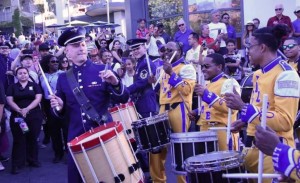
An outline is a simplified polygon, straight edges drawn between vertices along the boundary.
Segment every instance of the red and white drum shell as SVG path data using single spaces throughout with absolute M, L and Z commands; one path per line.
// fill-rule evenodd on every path
M 141 170 L 137 165 L 137 161 L 132 149 L 129 145 L 126 137 L 124 133 L 122 124 L 119 122 L 112 122 L 100 126 L 81 135 L 72 140 L 68 145 L 72 156 L 75 162 L 84 182 L 115 182 L 116 177 L 121 179 L 122 182 L 142 182 L 143 178 L 143 174 Z M 132 167 L 135 166 L 135 170 L 130 173 L 129 171 L 129 167 Z
M 120 121 L 123 123 L 124 129 L 126 132 L 130 141 L 135 141 L 134 135 L 132 129 L 132 125 L 131 127 L 132 122 L 137 121 L 138 119 L 138 115 L 136 111 L 135 106 L 133 102 L 129 102 L 125 104 L 121 104 L 112 108 L 108 109 L 112 117 L 113 121 Z

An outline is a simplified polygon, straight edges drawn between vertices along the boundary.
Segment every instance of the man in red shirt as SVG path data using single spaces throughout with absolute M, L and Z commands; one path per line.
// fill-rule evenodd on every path
M 276 15 L 273 17 L 269 18 L 267 25 L 267 27 L 272 27 L 278 24 L 284 24 L 288 26 L 289 30 L 290 37 L 292 34 L 293 36 L 293 32 L 294 32 L 290 17 L 288 16 L 286 16 L 282 14 L 284 9 L 283 5 L 281 4 L 277 4 L 275 7 L 275 11 Z
M 221 38 L 220 35 L 218 35 L 216 40 L 210 37 L 209 36 L 210 32 L 208 24 L 203 24 L 201 26 L 200 25 L 201 35 L 199 39 L 199 43 L 200 45 L 204 45 L 208 48 L 210 49 L 214 49 L 216 53 L 219 50 L 220 46 L 220 42 Z

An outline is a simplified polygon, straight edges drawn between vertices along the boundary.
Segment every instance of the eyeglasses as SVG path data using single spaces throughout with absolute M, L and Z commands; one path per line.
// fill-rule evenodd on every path
M 99 44 L 108 44 L 106 42 L 102 42 Z
M 284 45 L 282 46 L 283 50 L 286 50 L 287 48 L 292 49 L 296 46 L 298 45 L 296 44 L 287 44 L 289 45 Z
M 179 24 L 178 27 L 180 27 L 184 26 L 184 24 Z
M 90 57 L 97 57 L 97 55 L 90 55 Z
M 275 11 L 281 11 L 282 9 L 283 8 L 279 8 L 275 9 Z
M 223 19 L 230 19 L 230 17 L 223 17 Z
M 248 48 L 250 50 L 252 47 L 260 45 L 261 44 L 255 44 L 251 45 L 247 45 L 246 48 Z
M 104 58 L 111 58 L 113 56 L 109 55 L 103 55 Z
M 62 61 L 63 65 L 65 63 L 68 63 L 68 61 Z
M 51 60 L 50 62 L 54 64 L 55 63 L 59 63 L 59 61 L 57 60 Z
M 204 68 L 207 69 L 209 68 L 212 67 L 212 65 L 206 64 L 202 64 L 201 67 L 203 70 Z

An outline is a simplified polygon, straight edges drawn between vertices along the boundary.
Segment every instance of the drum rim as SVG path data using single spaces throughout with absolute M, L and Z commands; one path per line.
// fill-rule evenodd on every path
M 204 154 L 200 154 L 186 159 L 184 162 L 185 169 L 188 173 L 192 172 L 197 173 L 202 173 L 212 171 L 218 171 L 223 170 L 234 167 L 240 166 L 241 164 L 240 157 L 241 159 L 240 153 L 237 151 L 218 151 L 216 152 L 212 152 Z M 227 157 L 225 158 L 207 161 L 201 161 L 197 162 L 197 164 L 194 162 L 188 162 L 188 159 L 201 156 L 203 157 L 204 156 L 216 154 L 223 154 L 226 153 L 232 153 L 232 156 Z M 220 164 L 224 165 L 223 167 L 215 166 L 208 166 L 213 164 L 215 165 Z M 228 162 L 232 162 L 230 163 L 228 165 Z
M 123 131 L 123 127 L 121 122 L 117 121 L 118 122 L 112 122 L 105 124 L 107 125 L 102 125 L 82 134 L 83 135 L 78 136 L 68 143 L 68 145 L 72 151 L 73 152 L 82 152 L 82 148 L 81 145 L 85 148 L 91 148 L 100 144 L 100 141 L 99 139 L 100 137 L 102 141 L 105 142 L 114 137 L 118 134 L 115 133 L 119 133 Z M 80 143 L 79 142 L 88 137 L 92 135 L 107 129 L 110 129 L 111 127 L 111 131 L 110 131 L 105 134 L 103 134 L 98 137 L 96 137 L 88 142 Z
M 204 138 L 213 137 L 217 137 L 217 132 L 211 131 L 201 131 L 197 132 L 191 132 L 185 133 L 187 132 L 177 133 L 172 133 L 170 134 L 170 138 L 174 139 L 190 137 L 193 138 Z M 198 136 L 197 135 L 201 134 L 202 135 Z M 205 133 L 206 135 L 206 136 L 204 135 Z
M 132 102 L 127 102 L 129 103 L 121 104 L 119 105 L 108 109 L 108 111 L 112 113 L 113 112 L 115 112 L 119 110 L 120 109 L 124 110 L 125 109 L 131 107 L 135 106 L 134 105 L 134 103 Z

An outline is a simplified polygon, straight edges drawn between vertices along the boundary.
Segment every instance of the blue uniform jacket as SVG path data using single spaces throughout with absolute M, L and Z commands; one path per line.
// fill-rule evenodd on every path
M 158 104 L 155 91 L 152 89 L 152 85 L 148 83 L 149 72 L 146 59 L 145 56 L 144 56 L 137 60 L 138 61 L 135 74 L 134 77 L 134 83 L 130 86 L 128 88 L 129 91 L 132 96 L 133 100 L 135 103 L 137 111 L 144 117 L 143 114 L 152 112 L 151 113 L 153 114 L 158 112 Z M 156 68 L 154 64 L 150 59 L 150 65 L 153 76 L 154 74 L 155 76 Z
M 93 64 L 89 59 L 86 63 L 80 66 L 73 65 L 73 71 L 76 79 L 77 79 L 79 86 L 83 91 L 95 109 L 100 115 L 107 114 L 109 119 L 108 122 L 112 121 L 111 117 L 108 112 L 108 108 L 111 96 L 116 101 L 123 103 L 127 102 L 129 97 L 129 93 L 126 87 L 120 82 L 120 86 L 118 90 L 110 84 L 103 82 L 99 75 L 99 71 L 105 70 L 105 65 L 97 65 Z M 98 126 L 95 122 L 88 120 L 85 114 L 81 110 L 80 106 L 77 101 L 69 85 L 66 75 L 66 73 L 61 73 L 58 79 L 57 86 L 57 91 L 56 95 L 61 98 L 64 102 L 64 107 L 63 112 L 69 124 L 68 137 L 68 141 L 72 140 L 76 137 L 80 135 L 94 127 Z

